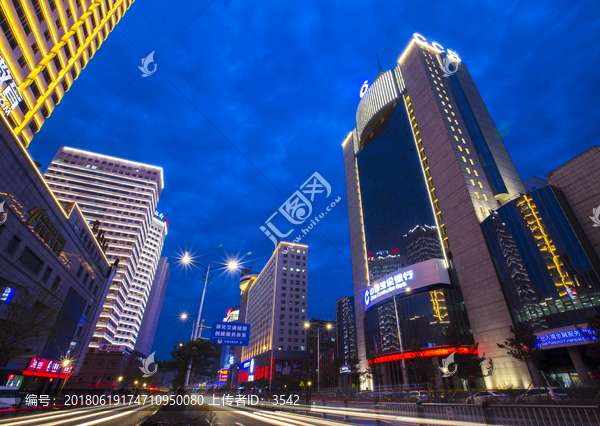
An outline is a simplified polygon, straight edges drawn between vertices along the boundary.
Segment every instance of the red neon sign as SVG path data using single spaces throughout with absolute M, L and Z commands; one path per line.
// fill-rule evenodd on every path
M 221 369 L 220 372 L 220 381 L 223 382 L 227 381 L 228 369 Z
M 456 348 L 452 347 L 428 349 L 416 353 L 408 351 L 404 352 L 404 359 L 411 359 L 417 357 L 417 355 L 423 357 L 447 356 L 454 352 L 461 354 L 477 353 L 473 347 L 469 348 L 465 347 Z M 378 357 L 373 360 L 369 361 L 368 364 L 375 363 L 379 363 L 402 360 L 402 355 L 399 353 L 395 353 L 397 354 L 386 355 Z
M 58 377 L 58 375 L 65 376 L 70 375 L 73 370 L 73 365 L 68 365 L 62 368 L 62 363 L 56 361 L 52 361 L 47 359 L 33 357 L 25 371 L 32 372 L 34 374 L 28 374 L 24 372 L 25 375 L 30 375 L 41 376 L 43 372 L 43 374 L 53 374 L 53 376 L 42 376 L 45 377 Z

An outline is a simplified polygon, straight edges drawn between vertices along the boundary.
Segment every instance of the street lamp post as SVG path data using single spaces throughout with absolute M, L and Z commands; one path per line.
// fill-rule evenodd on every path
M 400 327 L 398 314 L 397 310 L 395 294 L 394 293 L 393 299 L 395 314 L 397 328 L 398 336 L 400 347 L 402 362 L 402 371 L 404 386 L 407 386 L 408 383 L 406 367 L 404 356 L 404 352 L 403 348 L 401 328 Z M 405 295 L 410 292 L 410 288 L 407 288 Z
M 206 268 L 206 272 L 202 295 L 198 316 L 192 335 L 192 341 L 198 340 L 201 337 L 203 322 L 201 318 L 207 283 L 210 276 L 211 266 L 209 263 L 207 267 L 193 260 L 186 252 L 185 255 L 181 258 L 181 262 L 187 265 L 191 264 L 205 268 Z M 228 264 L 212 268 L 214 270 L 225 268 L 232 270 L 238 270 L 238 263 L 235 261 L 230 261 Z M 187 391 L 189 384 L 189 380 L 191 372 L 192 363 L 190 361 L 186 375 L 184 386 Z
M 317 378 L 318 392 L 320 392 L 320 327 L 318 323 L 317 325 L 317 372 L 318 376 Z M 327 330 L 331 330 L 332 326 L 332 324 L 327 322 L 326 327 Z M 304 325 L 306 329 L 310 328 L 311 324 L 307 321 Z
M 193 340 L 194 339 L 195 327 L 195 321 L 191 320 L 188 316 L 187 313 L 183 313 L 180 315 L 180 319 L 184 321 L 189 321 L 192 323 L 191 332 L 191 339 L 189 340 Z M 180 346 L 182 346 L 181 343 Z
M 65 385 L 68 380 L 69 377 L 67 375 L 67 377 L 63 379 L 58 395 L 59 398 Z M 69 365 L 71 361 L 69 359 L 65 359 L 64 361 L 63 359 L 62 365 L 63 369 Z

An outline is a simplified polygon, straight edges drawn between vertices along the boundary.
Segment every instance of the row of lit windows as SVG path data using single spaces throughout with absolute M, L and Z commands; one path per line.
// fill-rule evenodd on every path
M 457 132 L 462 136 L 462 130 L 458 127 L 459 124 L 452 109 L 452 107 L 447 96 L 444 97 L 447 102 L 441 101 L 447 120 L 451 123 L 450 127 L 453 132 Z M 440 88 L 436 86 L 438 85 L 443 88 L 444 86 L 439 75 L 437 68 L 432 70 L 431 66 L 434 60 L 431 54 L 423 50 L 423 54 L 431 72 L 431 76 L 437 90 L 440 91 Z M 465 156 L 461 156 L 464 163 L 467 163 L 473 166 L 475 165 L 473 159 Z M 477 177 L 479 177 L 477 170 L 466 167 L 465 169 L 468 174 L 473 174 Z M 469 179 L 472 186 L 477 186 L 481 189 L 483 189 L 482 183 L 479 181 L 475 182 L 473 179 Z M 467 155 L 471 155 L 469 149 L 465 147 L 464 151 Z M 455 141 L 459 142 L 459 135 L 454 134 Z M 460 152 L 463 152 L 463 147 L 459 144 L 457 146 Z M 465 138 L 461 136 L 460 139 L 464 145 L 466 143 Z M 482 213 L 486 212 L 481 204 L 479 207 Z M 484 193 L 483 196 L 484 200 L 488 202 L 487 197 Z M 477 199 L 480 199 L 479 193 L 475 192 Z M 442 89 L 443 94 L 447 95 L 445 89 Z M 439 95 L 442 99 L 443 95 L 439 94 Z M 458 126 L 455 129 L 454 125 Z

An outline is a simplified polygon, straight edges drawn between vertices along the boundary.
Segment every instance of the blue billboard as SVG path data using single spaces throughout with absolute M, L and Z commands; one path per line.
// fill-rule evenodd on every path
M 244 346 L 248 346 L 250 333 L 250 324 L 238 323 L 214 322 L 212 328 L 210 341 L 223 345 Z

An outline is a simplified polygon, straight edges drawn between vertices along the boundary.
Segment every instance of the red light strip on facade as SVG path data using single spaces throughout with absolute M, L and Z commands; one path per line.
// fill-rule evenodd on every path
M 26 370 L 22 372 L 23 375 L 39 377 L 59 378 L 62 379 L 69 377 L 68 375 L 62 375 L 50 373 L 45 373 L 37 372 L 35 373 L 31 371 Z
M 460 354 L 477 353 L 473 347 L 465 347 L 455 348 L 451 347 L 447 348 L 427 349 L 416 353 L 411 351 L 404 352 L 404 359 L 412 359 L 418 356 L 422 357 L 447 356 L 454 352 Z M 397 354 L 386 355 L 375 358 L 374 360 L 368 361 L 368 364 L 379 363 L 402 360 L 402 355 L 399 353 L 395 353 Z

